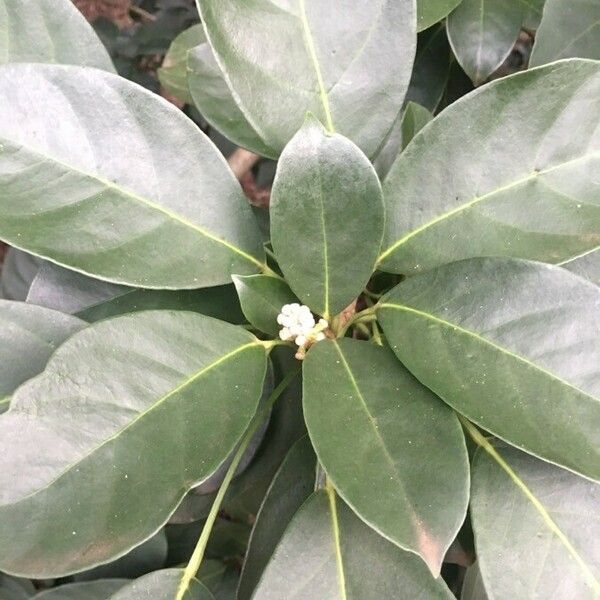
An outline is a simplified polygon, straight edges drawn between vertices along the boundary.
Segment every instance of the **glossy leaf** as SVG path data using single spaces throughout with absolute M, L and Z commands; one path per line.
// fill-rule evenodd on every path
M 114 68 L 107 52 L 92 28 L 70 0 L 0 0 L 0 64 L 9 63 L 53 63 L 88 66 L 114 72 Z
M 600 62 L 571 60 L 521 73 L 492 82 L 450 106 L 416 136 L 408 149 L 398 158 L 384 184 L 386 207 L 386 233 L 380 260 L 382 270 L 410 274 L 464 258 L 479 256 L 513 256 L 549 262 L 561 262 L 595 248 L 600 242 L 600 209 L 597 181 L 594 176 L 600 166 Z
M 271 239 L 279 264 L 295 294 L 315 312 L 327 318 L 337 314 L 359 295 L 370 277 L 380 248 L 384 217 L 384 211 L 380 184 L 376 173 L 366 157 L 351 141 L 338 134 L 330 134 L 313 118 L 308 118 L 305 124 L 286 148 L 280 159 L 271 197 Z
M 523 9 L 522 0 L 462 0 L 459 6 L 449 17 L 447 21 L 448 38 L 458 62 L 476 85 L 483 83 L 507 58 L 518 38 L 523 18 Z
M 386 138 L 398 115 L 409 81 L 415 49 L 415 30 L 414 0 L 302 0 L 298 2 L 259 0 L 241 3 L 237 0 L 197 0 L 207 36 L 239 107 L 272 154 L 277 156 L 301 126 L 307 112 L 312 112 L 324 123 L 352 140 L 369 156 L 373 156 Z M 236 140 L 226 129 L 222 133 Z M 260 148 L 249 147 L 259 153 Z
M 4 65 L 0 70 L 0 239 L 76 270 L 115 282 L 153 288 L 195 288 L 228 283 L 232 272 L 244 274 L 259 271 L 264 256 L 259 230 L 240 187 L 221 156 L 205 135 L 174 106 L 133 83 L 101 71 L 54 65 Z M 55 118 L 61 122 L 60 135 L 56 135 Z
M 59 586 L 40 593 L 35 596 L 35 600 L 109 600 L 117 592 L 130 582 L 126 579 L 101 579 L 101 580 L 73 583 Z
M 276 158 L 277 153 L 264 143 L 260 135 L 254 128 L 240 109 L 216 60 L 213 51 L 202 29 L 202 40 L 187 53 L 187 83 L 191 99 L 206 120 L 230 140 L 241 146 L 250 148 L 262 155 Z
M 238 324 L 245 321 L 233 285 L 221 286 L 196 290 L 151 290 L 129 287 L 95 279 L 45 261 L 34 279 L 27 297 L 28 303 L 44 306 L 70 314 L 75 314 L 88 322 L 92 322 L 130 312 L 157 309 L 189 310 Z
M 76 572 L 116 558 L 148 538 L 164 524 L 188 490 L 212 474 L 235 446 L 256 410 L 267 364 L 263 345 L 245 330 L 192 312 L 145 311 L 97 323 L 74 336 L 53 355 L 44 373 L 15 392 L 9 411 L 0 418 L 0 436 L 6 449 L 0 456 L 0 567 L 3 571 L 40 578 Z M 32 521 L 33 514 L 44 517 Z
M 197 24 L 184 31 L 175 38 L 163 60 L 162 66 L 157 71 L 157 75 L 160 83 L 166 90 L 178 99 L 189 104 L 193 102 L 188 85 L 187 62 L 188 54 L 190 50 L 198 45 L 206 42 L 206 38 L 201 24 Z
M 596 0 L 573 0 L 568 3 L 560 0 L 546 0 L 542 19 L 535 37 L 535 41 L 530 60 L 530 66 L 538 66 L 564 58 L 575 57 L 600 59 L 600 3 Z
M 433 114 L 424 107 L 410 101 L 407 105 L 401 121 L 402 143 L 402 150 L 406 148 L 406 147 L 418 132 L 433 119 Z
M 582 600 L 597 598 L 600 593 L 600 525 L 597 518 L 600 510 L 600 486 L 547 463 L 541 461 L 500 443 L 490 454 L 481 450 L 477 453 L 473 468 L 472 513 L 479 567 L 491 598 L 575 598 Z
M 473 259 L 452 264 L 406 280 L 389 293 L 379 305 L 379 317 L 389 341 L 397 355 L 416 377 L 452 406 L 485 429 L 533 454 L 592 478 L 600 479 L 600 292 L 599 287 L 559 267 L 512 259 Z
M 263 575 L 253 596 L 253 600 L 279 600 L 290 597 L 290 590 L 294 591 L 294 600 L 365 600 L 388 600 L 392 598 L 406 598 L 449 599 L 454 598 L 441 579 L 434 580 L 426 567 L 417 557 L 398 548 L 377 534 L 354 515 L 333 490 L 315 492 L 303 505 L 293 518 Z
M 242 310 L 250 323 L 258 329 L 266 333 L 276 336 L 281 327 L 277 322 L 277 317 L 283 305 L 297 301 L 296 297 L 285 282 L 281 279 L 275 277 L 264 275 L 243 276 L 233 275 L 233 279 L 240 301 Z
M 417 25 L 418 31 L 425 30 L 441 20 L 453 11 L 463 0 L 417 0 Z
M 405 549 L 420 555 L 435 575 L 439 575 L 442 560 L 465 518 L 468 503 L 469 473 L 468 458 L 461 428 L 454 413 L 404 369 L 390 350 L 357 340 L 342 339 L 317 343 L 309 352 L 303 366 L 304 395 L 303 404 L 307 427 L 320 462 L 342 497 L 362 518 L 383 536 Z
M 412 75 L 408 91 L 405 100 L 416 102 L 434 113 L 440 102 L 449 76 L 450 69 L 451 53 L 446 33 L 446 27 L 442 24 L 419 34 L 416 56 Z
M 8 408 L 10 395 L 22 384 L 42 371 L 51 355 L 65 340 L 87 325 L 80 319 L 51 310 L 14 301 L 0 300 L 0 413 Z
M 308 437 L 303 437 L 293 445 L 271 484 L 259 511 L 248 545 L 237 594 L 237 600 L 249 600 L 262 574 L 291 519 L 314 490 L 316 469 L 316 458 Z
M 569 261 L 562 263 L 561 266 L 589 280 L 597 285 L 600 285 L 600 249 L 595 250 Z
M 182 569 L 166 569 L 151 573 L 132 582 L 111 596 L 109 600 L 146 600 L 150 599 L 163 600 L 173 600 L 176 596 L 183 573 Z M 182 600 L 214 600 L 214 597 L 208 589 L 198 580 L 192 580 Z

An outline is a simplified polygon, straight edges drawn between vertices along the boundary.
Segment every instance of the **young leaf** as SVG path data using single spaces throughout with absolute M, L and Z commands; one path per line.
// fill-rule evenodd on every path
M 290 590 L 294 590 L 294 598 L 300 600 L 328 599 L 363 600 L 386 600 L 397 597 L 398 591 L 402 589 L 402 597 L 411 598 L 423 597 L 429 600 L 450 600 L 453 596 L 441 579 L 433 579 L 426 567 L 417 557 L 398 548 L 380 536 L 357 518 L 332 489 L 328 488 L 313 494 L 294 516 L 264 573 L 253 596 L 253 600 L 279 600 L 290 597 Z
M 389 349 L 350 339 L 319 342 L 308 352 L 303 371 L 304 391 L 303 404 L 308 430 L 320 461 L 341 496 L 363 519 L 382 535 L 403 548 L 421 556 L 435 576 L 439 575 L 444 556 L 465 518 L 468 503 L 469 475 L 468 457 L 462 431 L 454 413 L 403 368 Z
M 180 582 L 183 575 L 183 570 L 179 569 L 165 569 L 148 574 L 130 583 L 111 596 L 109 600 L 146 600 L 150 599 L 163 600 L 171 600 L 175 598 L 177 593 Z M 211 593 L 200 581 L 193 579 L 182 600 L 216 600 Z
M 190 105 L 193 101 L 190 94 L 188 83 L 187 63 L 188 55 L 190 50 L 200 44 L 206 44 L 206 39 L 203 28 L 201 24 L 196 24 L 184 31 L 175 38 L 171 44 L 167 53 L 164 58 L 162 65 L 157 71 L 157 75 L 160 83 L 166 90 L 178 99 Z
M 417 0 L 417 25 L 418 31 L 422 31 L 430 27 L 440 21 L 450 13 L 460 4 L 462 0 Z
M 114 68 L 106 50 L 90 25 L 70 0 L 0 0 L 0 64 L 9 63 L 53 63 L 88 66 L 114 72 Z
M 596 249 L 591 252 L 585 254 L 581 256 L 565 262 L 561 264 L 561 266 L 589 280 L 597 285 L 600 285 L 600 249 Z
M 594 599 L 600 595 L 600 570 L 598 557 L 600 486 L 502 444 L 494 448 L 487 442 L 488 451 L 478 450 L 474 461 L 471 507 L 479 567 L 491 598 L 575 598 L 579 600 Z
M 240 300 L 242 311 L 250 323 L 258 329 L 276 337 L 281 327 L 277 322 L 277 317 L 283 305 L 297 301 L 296 297 L 285 282 L 281 279 L 265 275 L 242 276 L 234 275 L 232 277 Z
M 0 300 L 0 413 L 8 408 L 11 394 L 22 384 L 42 371 L 51 355 L 66 339 L 85 327 L 86 323 L 77 318 L 51 310 L 14 301 Z
M 250 600 L 263 572 L 292 517 L 315 489 L 316 458 L 308 437 L 305 436 L 296 442 L 289 452 L 272 482 L 262 504 L 252 531 L 237 592 L 237 600 Z
M 38 578 L 62 576 L 117 558 L 152 535 L 166 521 L 187 491 L 213 473 L 235 446 L 256 410 L 267 365 L 264 346 L 245 330 L 195 313 L 170 311 L 146 311 L 97 323 L 71 337 L 52 357 L 43 373 L 20 388 L 14 395 L 9 411 L 0 418 L 0 434 L 5 450 L 0 456 L 0 570 Z M 32 527 L 31 515 L 44 515 Z
M 198 5 L 207 36 L 239 107 L 265 144 L 277 156 L 301 126 L 307 112 L 315 114 L 320 120 L 355 142 L 367 156 L 372 157 L 386 138 L 400 110 L 409 80 L 415 51 L 416 29 L 413 0 L 331 0 L 325 3 L 320 0 L 279 1 L 275 4 L 266 0 L 242 3 L 237 0 L 197 0 Z M 235 139 L 226 129 L 223 134 Z M 259 152 L 260 148 L 249 148 Z
M 462 0 L 461 4 L 449 16 L 447 22 L 448 37 L 455 55 L 462 68 L 476 85 L 482 84 L 507 58 L 518 38 L 523 17 L 522 0 Z
M 157 309 L 188 310 L 237 324 L 245 322 L 233 284 L 195 290 L 151 290 L 129 287 L 95 279 L 45 261 L 32 283 L 27 298 L 28 303 L 44 306 L 65 313 L 74 314 L 86 321 L 92 322 L 130 312 Z
M 279 264 L 295 294 L 315 312 L 327 318 L 340 312 L 361 292 L 371 275 L 380 246 L 384 219 L 384 210 L 380 184 L 376 173 L 366 157 L 351 141 L 338 134 L 327 133 L 320 123 L 310 117 L 285 149 L 280 159 L 271 197 L 271 239 Z
M 447 38 L 445 25 L 441 24 L 419 34 L 418 39 L 417 51 L 410 83 L 406 96 L 406 100 L 416 102 L 434 113 L 440 102 L 450 73 L 451 53 Z
M 229 139 L 241 146 L 250 148 L 262 155 L 272 158 L 276 158 L 280 154 L 264 143 L 260 135 L 253 127 L 238 106 L 215 58 L 213 51 L 202 29 L 203 40 L 187 53 L 187 84 L 193 102 L 206 120 Z
M 600 318 L 600 288 L 560 267 L 512 259 L 473 259 L 452 264 L 406 280 L 384 297 L 379 306 L 379 317 L 393 350 L 416 377 L 457 410 L 489 431 L 524 450 L 591 478 L 600 479 Z
M 35 596 L 35 600 L 110 600 L 114 594 L 129 583 L 129 579 L 100 579 L 100 580 L 67 584 L 56 587 L 40 593 Z
M 380 262 L 382 270 L 410 274 L 467 257 L 505 255 L 551 262 L 561 262 L 595 248 L 600 242 L 600 207 L 594 175 L 600 167 L 600 61 L 570 60 L 503 78 L 483 87 L 447 108 L 415 137 L 411 145 L 397 160 L 385 181 L 386 231 Z
M 561 0 L 546 0 L 544 7 L 543 16 L 537 33 L 530 60 L 530 66 L 537 66 L 555 61 L 559 59 L 573 57 L 600 59 L 600 3 L 596 0 L 572 0 L 567 3 Z
M 76 270 L 118 283 L 153 288 L 196 288 L 228 283 L 232 272 L 247 274 L 260 270 L 264 254 L 258 227 L 240 187 L 222 157 L 205 135 L 173 105 L 129 81 L 103 72 L 79 67 L 37 64 L 0 66 L 0 239 Z M 60 135 L 56 135 L 55 119 L 60 120 Z

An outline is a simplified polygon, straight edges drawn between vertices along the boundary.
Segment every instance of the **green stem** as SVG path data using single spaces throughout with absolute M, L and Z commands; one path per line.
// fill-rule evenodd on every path
M 344 337 L 347 332 L 349 328 L 359 323 L 375 320 L 376 319 L 375 310 L 374 308 L 368 308 L 356 314 L 340 329 L 337 335 L 338 338 Z
M 375 344 L 380 345 L 378 346 L 383 346 L 383 343 L 380 329 L 376 321 L 372 321 L 372 338 Z
M 265 403 L 258 410 L 247 429 L 236 451 L 212 506 L 196 546 L 182 577 L 175 600 L 183 600 L 191 582 L 197 574 L 202 562 L 209 537 L 221 507 L 221 505 L 239 464 L 249 444 L 259 427 L 267 417 L 276 401 L 299 372 L 300 365 L 295 369 L 291 370 L 273 391 Z

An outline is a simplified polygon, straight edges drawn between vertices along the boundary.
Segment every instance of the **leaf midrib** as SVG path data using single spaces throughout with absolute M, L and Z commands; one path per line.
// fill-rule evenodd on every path
M 456 331 L 460 332 L 475 339 L 483 344 L 487 345 L 508 356 L 523 363 L 528 367 L 535 370 L 595 402 L 599 401 L 595 397 L 541 366 L 518 354 L 490 340 L 475 332 L 445 320 L 434 315 L 405 305 L 386 302 L 379 305 L 377 309 L 389 309 L 398 310 L 410 313 L 430 321 L 432 321 Z
M 206 229 L 158 203 L 153 201 L 98 175 L 75 167 L 37 150 L 33 150 L 24 144 L 20 145 L 29 153 L 43 160 L 59 166 L 68 171 L 73 172 L 97 182 L 107 188 L 115 191 L 119 194 L 129 198 L 138 203 L 153 209 L 165 215 L 171 219 L 199 233 L 204 237 L 214 242 L 224 246 L 234 253 L 239 255 L 264 271 L 265 266 L 261 261 L 224 239 L 220 238 Z M 0 140 L 4 141 L 10 145 L 16 145 L 15 141 L 0 136 Z
M 7 507 L 19 504 L 43 492 L 51 487 L 59 480 L 70 472 L 85 460 L 94 454 L 106 445 L 116 440 L 139 421 L 163 404 L 173 396 L 195 382 L 207 373 L 221 364 L 226 361 L 247 349 L 261 346 L 260 341 L 254 341 L 243 345 L 227 353 L 187 378 L 166 394 L 162 396 L 123 427 L 97 445 L 92 448 L 73 463 L 68 465 L 50 481 L 42 487 L 12 502 L 6 504 L 0 505 L 0 510 Z
M 514 483 L 531 503 L 540 515 L 543 521 L 548 528 L 559 540 L 571 555 L 580 568 L 585 579 L 590 583 L 596 594 L 600 595 L 600 583 L 564 533 L 559 527 L 543 504 L 493 446 L 469 421 L 460 415 L 458 415 L 459 419 L 476 443 L 491 456 L 494 461 L 503 469 Z
M 536 170 L 521 178 L 499 187 L 458 206 L 436 217 L 414 229 L 399 239 L 386 249 L 378 258 L 377 264 L 379 264 L 392 254 L 400 247 L 414 237 L 425 231 L 431 227 L 448 219 L 492 197 L 534 180 L 538 177 L 545 175 L 580 162 L 596 158 L 600 158 L 600 152 L 592 152 L 547 168 L 538 171 Z
M 338 515 L 337 510 L 336 493 L 328 480 L 325 488 L 328 498 L 331 519 L 331 523 L 335 556 L 336 560 L 336 569 L 340 588 L 341 600 L 347 600 L 346 583 L 344 563 L 341 548 L 341 539 Z

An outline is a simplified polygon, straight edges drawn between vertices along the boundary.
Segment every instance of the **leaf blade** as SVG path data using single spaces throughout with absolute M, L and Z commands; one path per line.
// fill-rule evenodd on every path
M 480 256 L 509 256 L 559 263 L 596 247 L 600 214 L 594 180 L 590 176 L 599 161 L 596 105 L 599 95 L 593 90 L 600 85 L 600 64 L 592 61 L 570 60 L 511 76 L 491 83 L 455 103 L 422 130 L 394 165 L 384 184 L 386 207 L 386 231 L 383 251 L 379 258 L 381 269 L 410 274 L 465 258 Z M 445 147 L 443 173 L 417 183 L 416 176 L 425 165 L 440 164 L 439 146 Z M 508 139 L 523 150 L 518 158 L 506 153 Z M 475 133 L 466 147 L 461 132 L 469 129 Z M 587 132 L 578 140 L 568 133 L 574 128 Z M 496 115 L 491 133 L 482 124 L 491 120 Z M 561 88 L 548 98 L 547 87 Z M 491 160 L 500 166 L 492 170 L 488 168 Z M 528 124 L 526 140 L 523 129 L 524 118 Z M 511 102 L 517 94 L 520 102 Z M 591 112 L 580 110 L 586 105 Z
M 308 353 L 303 370 L 304 386 L 303 407 L 308 430 L 319 459 L 339 493 L 360 517 L 383 536 L 402 548 L 420 556 L 435 576 L 439 575 L 444 556 L 464 520 L 468 502 L 468 460 L 463 436 L 457 418 L 430 392 L 419 384 L 398 362 L 391 351 L 360 341 L 341 339 L 317 343 Z
M 264 256 L 259 230 L 237 182 L 213 144 L 179 110 L 139 86 L 100 71 L 60 65 L 8 65 L 0 68 L 0 81 L 19 81 L 20 86 L 1 86 L 0 103 L 0 162 L 3 168 L 0 183 L 2 193 L 0 236 L 11 244 L 81 272 L 117 283 L 153 288 L 195 288 L 228 283 L 233 268 L 244 274 L 260 270 Z M 54 136 L 41 106 L 52 106 L 62 118 L 62 135 Z M 103 119 L 97 108 L 111 102 L 111 115 L 123 125 L 119 130 Z M 99 98 L 92 108 L 86 100 L 91 94 Z M 130 168 L 132 154 L 138 161 L 136 170 Z M 199 192 L 204 194 L 202 205 L 194 201 Z M 203 162 L 200 170 L 196 160 L 201 155 Z M 172 245 L 173 235 L 179 240 L 176 248 Z M 151 266 L 148 258 L 150 246 L 153 253 Z M 178 176 L 185 169 L 186 178 Z
M 600 302 L 600 288 L 558 267 L 511 259 L 472 259 L 449 265 L 408 280 L 396 288 L 380 305 L 379 317 L 394 351 L 415 376 L 454 408 L 485 429 L 535 455 L 593 479 L 600 479 L 596 425 L 600 417 L 600 405 L 598 401 L 598 326 L 596 316 Z M 409 349 L 402 341 L 407 337 L 421 340 Z M 433 364 L 431 352 L 439 359 Z
M 18 535 L 18 543 L 4 544 L 0 556 L 2 570 L 26 573 L 71 573 L 119 557 L 160 528 L 189 489 L 211 475 L 234 448 L 254 413 L 261 393 L 266 366 L 266 351 L 255 338 L 240 328 L 193 313 L 148 310 L 94 324 L 75 336 L 54 355 L 43 374 L 19 389 L 8 412 L 0 420 L 0 427 L 11 450 L 3 455 L 3 479 L 13 482 L 2 486 L 0 513 L 2 536 L 7 536 L 34 512 L 41 511 L 48 518 Z M 46 466 L 39 464 L 39 451 L 49 443 Z M 227 404 L 219 407 L 210 398 L 211 394 L 227 398 Z M 26 472 L 15 485 L 14 472 Z M 63 416 L 77 406 L 67 423 Z M 89 356 L 95 356 L 94 366 L 89 368 Z

